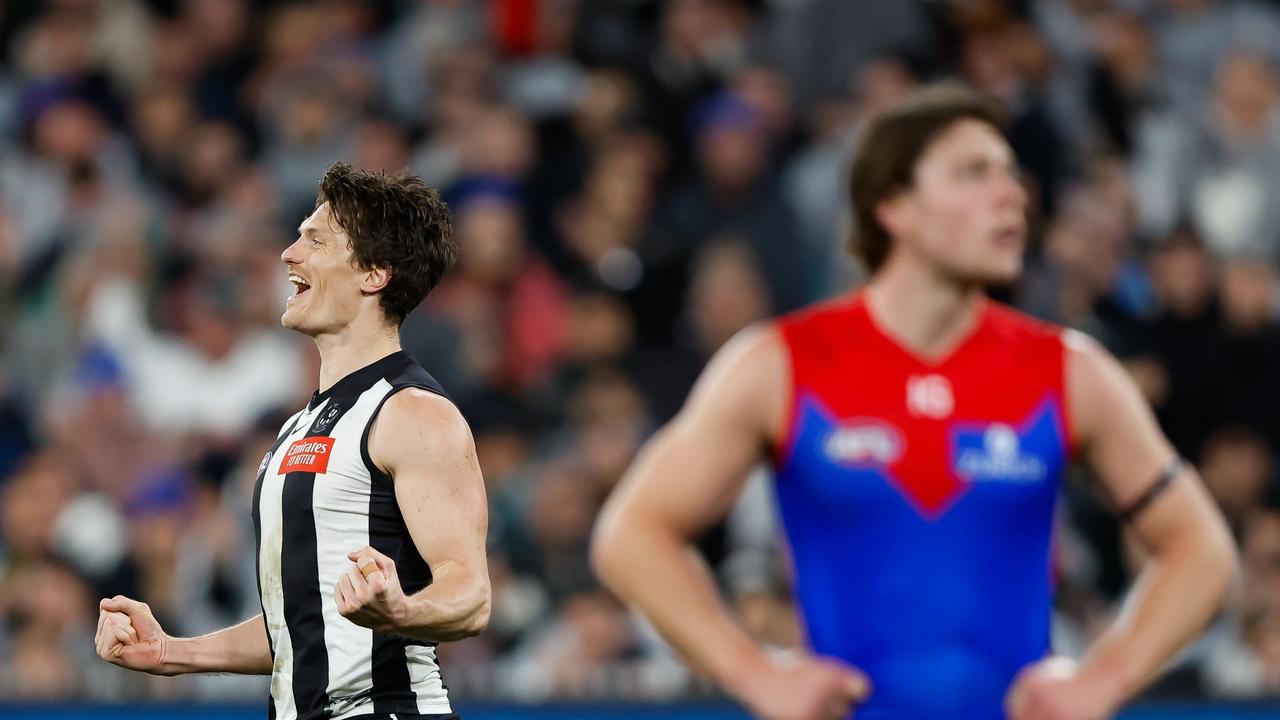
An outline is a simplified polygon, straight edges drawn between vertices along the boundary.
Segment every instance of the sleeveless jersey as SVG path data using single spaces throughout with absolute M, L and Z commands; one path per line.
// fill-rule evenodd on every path
M 1052 596 L 1050 545 L 1055 503 L 1070 444 L 1065 402 L 1064 349 L 1061 332 L 987 300 L 970 335 L 945 357 L 928 362 L 903 348 L 875 325 L 862 292 L 782 318 L 778 325 L 790 355 L 793 379 L 788 432 L 776 458 L 776 491 L 793 564 L 796 595 L 812 651 L 844 660 L 868 673 L 875 689 L 867 704 L 856 709 L 857 720 L 993 720 L 1001 717 L 1004 694 L 1018 670 L 1048 653 Z
M 349 374 L 323 393 L 316 392 L 306 407 L 288 420 L 260 465 L 253 496 L 253 518 L 257 548 L 259 592 L 273 658 L 269 717 L 281 720 L 354 717 L 376 713 L 399 713 L 409 716 L 451 713 L 432 644 L 384 634 L 356 625 L 337 612 L 333 588 L 351 564 L 346 554 L 368 545 L 394 559 L 405 594 L 415 593 L 431 582 L 430 570 L 413 543 L 397 505 L 390 478 L 372 463 L 367 448 L 370 425 L 385 401 L 402 388 L 417 387 L 444 395 L 440 385 L 402 350 Z

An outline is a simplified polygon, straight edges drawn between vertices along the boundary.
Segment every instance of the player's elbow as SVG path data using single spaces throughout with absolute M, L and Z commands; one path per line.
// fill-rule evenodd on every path
M 1215 513 L 1205 515 L 1197 522 L 1184 524 L 1182 531 L 1174 541 L 1155 553 L 1158 561 L 1166 561 L 1180 565 L 1196 578 L 1197 589 L 1207 597 L 1212 598 L 1217 606 L 1223 602 L 1230 586 L 1240 576 L 1240 560 L 1230 529 L 1222 518 Z
M 589 556 L 592 569 L 603 584 L 616 592 L 619 572 L 626 566 L 624 554 L 631 541 L 628 537 L 627 522 L 625 514 L 615 501 L 608 502 L 596 522 L 590 541 Z
M 487 576 L 483 576 L 477 580 L 475 594 L 476 600 L 471 611 L 466 618 L 462 630 L 465 637 L 471 637 L 479 634 L 487 628 L 491 617 L 492 595 L 491 585 Z
M 616 559 L 618 545 L 616 523 L 610 521 L 603 513 L 595 525 L 590 539 L 589 558 L 592 570 L 601 581 L 608 585 Z
M 1202 544 L 1200 564 L 1204 574 L 1202 575 L 1216 592 L 1219 603 L 1223 601 L 1232 582 L 1240 577 L 1240 558 L 1230 531 L 1223 521 L 1209 533 L 1210 537 Z
M 474 600 L 449 621 L 447 630 L 441 633 L 437 640 L 452 641 L 460 640 L 478 635 L 486 629 L 489 623 L 491 614 L 491 594 L 487 581 L 483 587 L 477 587 L 473 594 Z
M 489 623 L 491 614 L 491 602 L 486 598 L 468 617 L 463 624 L 460 633 L 461 637 L 472 637 L 478 635 L 486 629 Z

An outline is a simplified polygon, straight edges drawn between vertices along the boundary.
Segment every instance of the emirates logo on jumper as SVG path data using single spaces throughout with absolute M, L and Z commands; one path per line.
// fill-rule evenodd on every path
M 307 472 L 322 473 L 326 472 L 335 438 L 324 436 L 310 436 L 297 441 L 290 445 L 280 465 L 279 474 L 286 474 L 292 472 Z

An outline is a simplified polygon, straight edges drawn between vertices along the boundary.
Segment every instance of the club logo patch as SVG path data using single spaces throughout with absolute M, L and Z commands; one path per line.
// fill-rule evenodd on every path
M 335 438 L 324 436 L 310 436 L 294 442 L 289 447 L 280 465 L 278 474 L 283 475 L 292 472 L 307 472 L 322 473 L 326 472 Z
M 321 433 L 326 431 L 334 422 L 341 412 L 341 408 L 336 404 L 332 404 L 321 417 L 317 418 L 311 428 L 311 433 Z

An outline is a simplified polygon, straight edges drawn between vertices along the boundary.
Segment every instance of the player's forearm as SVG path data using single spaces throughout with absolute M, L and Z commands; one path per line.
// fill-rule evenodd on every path
M 1149 561 L 1126 599 L 1124 609 L 1118 618 L 1092 645 L 1083 663 L 1081 672 L 1110 687 L 1119 704 L 1132 698 L 1156 675 L 1175 654 L 1204 628 L 1216 613 L 1236 569 L 1236 555 L 1228 534 L 1209 529 L 1196 534 L 1190 534 Z
M 734 622 L 720 597 L 709 569 L 686 541 L 677 534 L 638 519 L 614 516 L 608 517 L 597 527 L 592 547 L 592 561 L 597 574 L 614 593 L 641 612 L 674 648 L 697 670 L 711 677 L 737 697 L 743 696 L 742 685 L 752 674 L 750 670 L 767 662 L 764 650 Z
M 273 662 L 263 616 L 260 614 L 241 623 L 203 636 L 192 638 L 174 638 L 169 641 L 165 655 L 162 674 L 171 675 L 191 673 L 216 672 L 255 675 L 271 675 Z
M 436 642 L 452 641 L 476 635 L 487 626 L 490 614 L 491 590 L 488 578 L 481 573 L 455 567 L 434 567 L 435 576 L 431 585 L 406 599 L 404 617 L 397 622 L 397 634 L 417 640 Z

